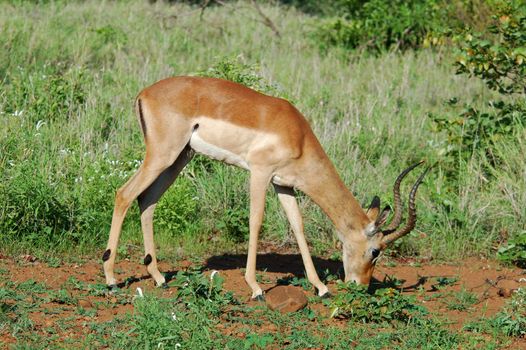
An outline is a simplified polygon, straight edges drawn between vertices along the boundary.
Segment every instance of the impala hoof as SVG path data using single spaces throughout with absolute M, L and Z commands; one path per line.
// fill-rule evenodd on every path
M 328 299 L 332 297 L 332 294 L 329 292 L 327 292 L 320 296 L 321 299 Z
M 263 294 L 260 294 L 252 298 L 253 301 L 264 302 L 265 302 L 265 298 Z
M 163 289 L 167 289 L 169 288 L 168 283 L 164 282 L 165 283 L 160 284 L 158 287 Z
M 110 294 L 111 294 L 115 293 L 119 291 L 119 287 L 115 284 L 110 284 L 112 285 L 107 285 L 108 290 Z

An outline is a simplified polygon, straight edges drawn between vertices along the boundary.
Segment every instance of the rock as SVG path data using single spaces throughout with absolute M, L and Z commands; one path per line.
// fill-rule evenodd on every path
M 303 308 L 307 305 L 308 301 L 303 291 L 299 287 L 289 286 L 277 286 L 268 291 L 265 296 L 266 302 L 268 307 L 272 310 L 277 310 L 282 313 L 293 312 L 297 311 Z
M 79 299 L 78 301 L 78 305 L 85 309 L 92 308 L 93 308 L 93 305 L 89 300 L 85 299 Z
M 498 291 L 498 295 L 502 297 L 507 298 L 511 297 L 511 296 L 515 291 L 515 289 L 505 288 L 500 288 Z
M 186 271 L 192 266 L 192 262 L 187 260 L 183 260 L 179 262 L 179 265 L 182 270 Z

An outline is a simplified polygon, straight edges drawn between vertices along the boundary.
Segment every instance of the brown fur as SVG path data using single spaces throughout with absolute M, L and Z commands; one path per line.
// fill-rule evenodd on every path
M 187 151 L 194 133 L 199 133 L 199 138 L 212 153 L 215 147 L 248 165 L 251 173 L 250 182 L 250 235 L 246 274 L 246 279 L 253 291 L 253 297 L 258 297 L 262 292 L 255 280 L 255 268 L 258 236 L 263 217 L 266 190 L 270 182 L 274 182 L 281 202 L 297 238 L 309 281 L 315 285 L 321 295 L 328 291 L 317 275 L 304 237 L 302 221 L 292 187 L 300 189 L 313 199 L 333 221 L 349 254 L 343 258 L 347 276 L 358 275 L 358 282 L 368 283 L 373 264 L 362 261 L 369 244 L 364 231 L 376 218 L 378 212 L 366 214 L 352 194 L 345 186 L 304 117 L 295 107 L 286 100 L 261 94 L 242 85 L 220 79 L 196 77 L 175 77 L 162 80 L 143 90 L 137 97 L 137 111 L 145 137 L 146 147 L 146 156 L 140 169 L 117 193 L 108 249 L 115 252 L 124 216 L 132 201 L 138 197 L 141 210 L 141 219 L 144 235 L 146 253 L 152 257 L 148 269 L 159 285 L 164 283 L 164 279 L 157 269 L 152 224 L 154 207 L 159 198 L 175 179 L 180 171 L 192 157 L 191 150 Z M 108 285 L 115 284 L 113 269 L 115 254 L 111 254 L 104 267 Z

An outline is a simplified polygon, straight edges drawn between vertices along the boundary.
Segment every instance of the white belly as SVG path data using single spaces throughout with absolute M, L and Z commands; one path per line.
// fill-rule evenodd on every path
M 200 137 L 198 133 L 199 129 L 197 129 L 192 135 L 190 141 L 190 145 L 193 150 L 200 154 L 205 155 L 213 159 L 217 160 L 249 170 L 249 166 L 245 159 L 238 155 L 228 150 L 219 147 L 213 144 L 207 142 Z

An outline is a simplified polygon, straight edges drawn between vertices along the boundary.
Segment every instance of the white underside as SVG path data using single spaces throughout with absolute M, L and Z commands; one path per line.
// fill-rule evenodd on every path
M 270 134 L 266 134 L 250 129 L 244 128 L 221 121 L 214 120 L 203 116 L 197 119 L 198 125 L 192 134 L 189 142 L 190 146 L 195 152 L 225 163 L 237 166 L 246 170 L 251 170 L 247 155 L 251 150 L 265 147 L 270 144 L 276 143 L 275 136 Z M 272 182 L 278 185 L 290 187 L 292 184 L 275 174 L 272 178 Z
M 194 132 L 191 137 L 190 141 L 190 145 L 192 149 L 198 153 L 202 154 L 211 158 L 217 160 L 249 170 L 249 166 L 245 159 L 238 155 L 228 150 L 221 148 L 217 146 L 206 142 L 199 136 L 198 132 Z

